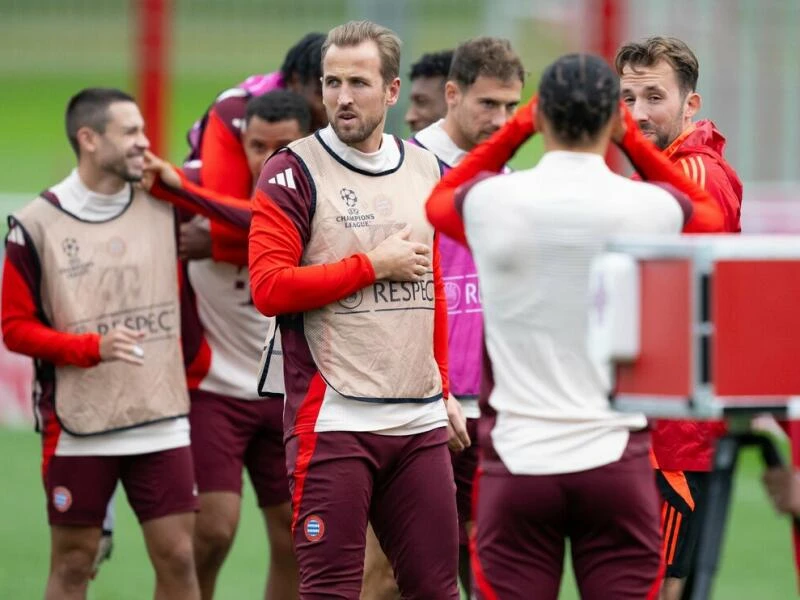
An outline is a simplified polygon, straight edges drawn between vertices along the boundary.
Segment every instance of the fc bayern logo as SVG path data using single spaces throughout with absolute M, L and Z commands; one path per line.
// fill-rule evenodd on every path
M 351 189 L 347 188 L 342 188 L 340 191 L 340 196 L 345 203 L 348 208 L 354 208 L 357 203 L 357 196 L 355 192 Z
M 52 492 L 52 500 L 54 508 L 59 512 L 66 512 L 70 507 L 72 503 L 72 496 L 70 490 L 63 486 L 56 486 Z
M 75 238 L 69 237 L 62 240 L 62 249 L 65 254 L 70 258 L 75 258 L 79 251 L 79 246 Z
M 311 542 L 317 542 L 321 540 L 325 532 L 325 525 L 323 520 L 317 515 L 311 515 L 304 520 L 304 532 L 307 539 Z

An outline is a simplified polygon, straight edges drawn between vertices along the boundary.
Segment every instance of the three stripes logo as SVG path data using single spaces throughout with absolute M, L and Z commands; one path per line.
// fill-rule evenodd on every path
M 325 532 L 325 525 L 323 520 L 317 515 L 309 515 L 304 522 L 304 533 L 309 542 L 317 542 L 321 540 Z
M 282 172 L 278 173 L 274 176 L 268 179 L 268 183 L 291 189 L 297 189 L 293 175 L 293 172 L 291 168 L 287 168 Z

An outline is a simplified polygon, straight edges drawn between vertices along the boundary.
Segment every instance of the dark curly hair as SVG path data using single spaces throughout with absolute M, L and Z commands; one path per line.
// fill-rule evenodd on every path
M 295 74 L 299 82 L 303 84 L 319 80 L 322 74 L 321 59 L 321 49 L 326 37 L 324 33 L 314 32 L 306 35 L 289 49 L 280 68 L 281 73 L 288 82 Z
M 577 144 L 591 142 L 608 123 L 618 106 L 620 95 L 619 79 L 607 62 L 598 56 L 587 54 L 569 54 L 563 56 L 547 67 L 542 75 L 539 86 L 539 97 L 538 110 L 544 116 L 551 126 L 553 135 L 561 142 L 569 144 Z
M 421 77 L 428 77 L 426 78 L 438 77 L 447 78 L 450 70 L 453 57 L 453 50 L 444 50 L 442 51 L 423 54 L 418 61 L 412 64 L 409 77 L 411 81 Z

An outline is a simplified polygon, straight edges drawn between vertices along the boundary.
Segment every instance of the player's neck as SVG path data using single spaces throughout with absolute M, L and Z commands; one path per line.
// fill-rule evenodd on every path
M 604 157 L 608 149 L 609 141 L 601 136 L 597 141 L 583 144 L 567 144 L 560 142 L 552 136 L 543 135 L 543 144 L 545 152 L 561 151 L 572 152 L 597 154 Z
M 462 133 L 458 126 L 452 113 L 448 113 L 443 122 L 442 128 L 447 135 L 456 146 L 465 152 L 469 152 L 473 148 L 473 144 L 468 141 Z
M 116 195 L 124 189 L 127 182 L 122 179 L 118 176 L 98 169 L 92 165 L 83 162 L 79 162 L 77 170 L 82 183 L 91 191 L 103 195 Z

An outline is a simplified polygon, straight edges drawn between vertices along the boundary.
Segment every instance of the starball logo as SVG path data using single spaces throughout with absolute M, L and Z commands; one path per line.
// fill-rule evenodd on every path
M 77 277 L 87 274 L 93 265 L 93 261 L 85 262 L 81 261 L 80 254 L 80 246 L 76 238 L 72 237 L 65 237 L 61 243 L 61 249 L 67 258 L 67 266 L 59 269 L 59 273 L 71 279 Z
M 374 223 L 375 219 L 375 213 L 362 214 L 359 208 L 359 200 L 355 191 L 349 188 L 340 188 L 339 195 L 346 209 L 346 213 L 336 217 L 336 222 L 344 224 L 345 229 L 368 227 Z

